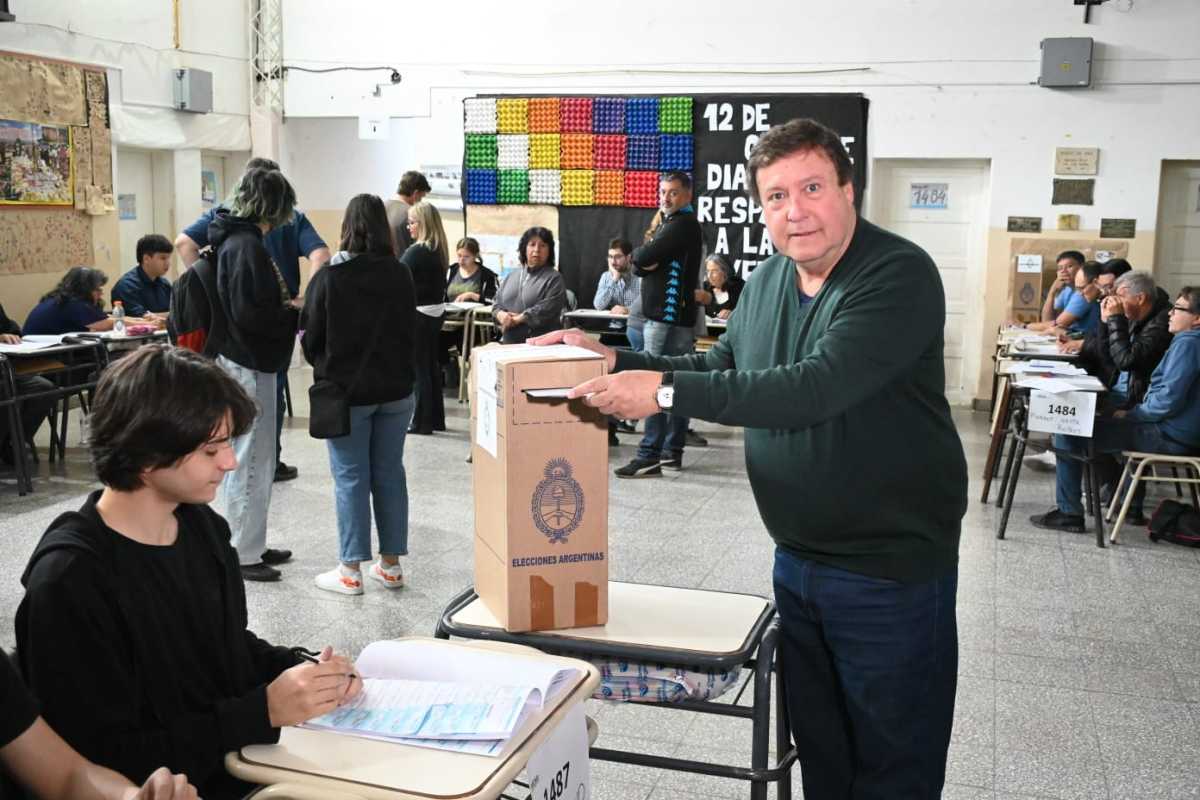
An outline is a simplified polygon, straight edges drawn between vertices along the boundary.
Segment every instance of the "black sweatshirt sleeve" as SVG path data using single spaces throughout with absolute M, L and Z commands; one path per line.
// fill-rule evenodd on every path
M 319 270 L 313 277 L 305 294 L 305 300 L 300 319 L 300 328 L 303 332 L 301 344 L 304 355 L 308 363 L 315 366 L 325 351 L 328 310 L 325 303 L 328 270 Z
M 640 276 L 654 271 L 660 261 L 685 250 L 688 245 L 689 232 L 683 218 L 675 217 L 668 221 L 651 241 L 633 250 L 631 257 L 635 273 Z
M 112 612 L 112 593 L 98 567 L 79 556 L 62 552 L 43 555 L 30 575 L 18 625 L 20 656 L 23 670 L 49 724 L 85 757 L 118 771 L 139 785 L 160 765 L 188 775 L 193 784 L 202 784 L 221 769 L 224 753 L 250 743 L 274 743 L 279 733 L 269 725 L 265 684 L 240 697 L 227 698 L 202 711 L 181 715 L 152 726 L 145 722 L 154 715 L 146 709 L 146 683 L 171 680 L 170 676 L 141 674 L 126 645 L 127 637 Z

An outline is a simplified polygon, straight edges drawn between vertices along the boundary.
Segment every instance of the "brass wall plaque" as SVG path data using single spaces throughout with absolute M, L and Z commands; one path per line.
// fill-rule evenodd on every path
M 1042 229 L 1042 217 L 1035 217 L 1009 216 L 1007 219 L 1007 232 L 1030 233 L 1040 233 Z
M 1128 239 L 1135 238 L 1136 234 L 1136 219 L 1114 218 L 1101 218 L 1100 233 L 1101 238 L 1113 238 Z
M 1053 179 L 1052 205 L 1093 205 L 1095 179 Z

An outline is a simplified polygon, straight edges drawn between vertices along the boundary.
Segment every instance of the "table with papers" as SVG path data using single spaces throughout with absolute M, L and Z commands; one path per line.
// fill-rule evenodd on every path
M 283 728 L 278 745 L 249 745 L 226 755 L 226 769 L 239 779 L 271 786 L 263 795 L 308 800 L 390 800 L 496 798 L 519 775 L 534 754 L 599 685 L 599 672 L 588 663 L 501 643 L 462 643 L 413 638 L 370 645 L 355 664 L 364 679 L 364 694 L 346 709 L 346 719 L 317 718 L 302 726 Z M 398 737 L 372 729 L 394 722 L 403 733 L 422 732 L 436 738 L 453 729 L 458 739 Z M 505 681 L 526 681 L 496 694 L 489 688 L 502 676 Z M 493 736 L 502 728 L 510 732 L 503 740 L 464 738 L 481 734 Z M 399 685 L 399 681 L 430 684 L 423 687 Z M 384 692 L 376 681 L 394 681 Z M 488 742 L 485 753 L 477 742 Z M 490 670 L 480 678 L 479 668 Z

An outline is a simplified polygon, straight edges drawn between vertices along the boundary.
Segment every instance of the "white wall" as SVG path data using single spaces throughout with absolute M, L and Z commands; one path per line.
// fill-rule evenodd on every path
M 972 339 L 983 343 L 1007 313 L 1008 216 L 1040 216 L 1050 237 L 1059 213 L 1078 213 L 1082 237 L 1094 236 L 1102 217 L 1136 218 L 1139 235 L 1129 247 L 1136 266 L 1152 267 L 1162 160 L 1200 158 L 1200 3 L 1195 0 L 1115 0 L 1092 10 L 1092 24 L 1083 24 L 1083 9 L 1066 0 L 1005 0 L 981 4 L 952 0 L 844 0 L 834 3 L 767 0 L 739 5 L 723 0 L 694 0 L 686 6 L 615 0 L 599 5 L 526 0 L 421 4 L 358 0 L 351 14 L 322 0 L 284 0 L 285 65 L 314 67 L 347 66 L 398 68 L 404 79 L 398 87 L 387 83 L 388 71 L 315 74 L 287 70 L 282 162 L 307 209 L 337 210 L 357 191 L 389 194 L 402 171 L 425 164 L 460 162 L 462 149 L 462 98 L 479 93 L 577 93 L 862 92 L 870 99 L 868 149 L 871 158 L 987 159 L 991 164 L 984 292 Z M 1092 89 L 1054 90 L 1036 87 L 1042 38 L 1087 35 L 1095 40 Z M 1101 149 L 1094 206 L 1051 206 L 1053 155 L 1056 146 L 1089 146 Z M 389 142 L 357 141 L 355 119 L 377 83 L 392 120 Z M 976 397 L 991 383 L 981 366 Z
M 119 144 L 149 148 L 249 150 L 249 102 L 247 0 L 180 0 L 180 49 L 174 49 L 174 20 L 172 0 L 10 0 L 9 7 L 18 22 L 0 24 L 0 50 L 10 51 L 108 67 L 114 140 Z M 172 70 L 183 66 L 213 72 L 214 112 L 202 115 L 173 111 Z
M 405 78 L 399 87 L 383 86 L 383 97 L 395 117 L 389 142 L 357 142 L 354 122 L 307 118 L 355 117 L 377 82 L 386 82 L 387 72 L 287 73 L 284 163 L 311 207 L 333 207 L 358 191 L 390 192 L 399 173 L 422 163 L 459 163 L 462 145 L 461 98 L 480 92 L 565 92 L 862 91 L 870 98 L 869 149 L 872 157 L 990 158 L 993 165 L 991 224 L 1001 227 L 1008 215 L 1081 214 L 1081 228 L 1098 228 L 1100 216 L 1138 218 L 1140 227 L 1154 227 L 1159 163 L 1163 158 L 1195 158 L 1200 152 L 1200 7 L 1194 0 L 1139 0 L 1127 14 L 1110 5 L 1092 10 L 1093 25 L 1082 24 L 1082 9 L 1065 0 L 1013 0 L 975 5 L 952 0 L 868 1 L 821 4 L 783 0 L 755 3 L 752 14 L 733 14 L 724 0 L 697 0 L 684 15 L 675 7 L 618 0 L 603 7 L 516 0 L 499 12 L 467 3 L 432 5 L 360 1 L 349 15 L 320 0 L 285 0 L 285 64 L 315 66 L 343 64 L 396 66 Z M 1052 36 L 1091 36 L 1097 40 L 1094 89 L 1052 90 L 1030 85 L 1039 72 L 1039 40 Z M 1069 208 L 1049 205 L 1054 146 L 1099 146 L 1102 151 L 1094 207 Z M 803 70 L 863 68 L 867 71 L 810 75 Z M 686 46 L 668 46 L 666 32 Z M 442 29 L 448 36 L 416 35 Z

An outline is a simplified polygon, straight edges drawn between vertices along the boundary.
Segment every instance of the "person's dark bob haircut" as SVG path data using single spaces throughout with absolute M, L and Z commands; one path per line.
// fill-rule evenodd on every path
M 102 373 L 95 393 L 90 419 L 89 450 L 98 477 L 104 485 L 119 491 L 133 491 L 143 486 L 142 472 L 174 466 L 209 441 L 228 414 L 230 425 L 228 435 L 232 438 L 248 432 L 256 416 L 255 404 L 239 384 L 210 360 L 188 350 L 163 344 L 144 346 L 117 361 Z
M 138 266 L 141 266 L 143 257 L 147 255 L 162 253 L 169 254 L 173 252 L 173 244 L 164 236 L 160 234 L 148 234 L 139 239 L 136 246 L 136 257 Z
M 1128 272 L 1132 271 L 1133 268 L 1129 261 L 1123 258 L 1113 258 L 1103 264 L 1101 274 L 1106 275 L 1112 275 L 1118 278 Z
M 523 233 L 519 241 L 518 250 L 519 261 L 523 266 L 527 266 L 526 246 L 532 239 L 537 238 L 547 245 L 549 251 L 548 258 L 544 266 L 555 266 L 555 240 L 552 232 L 544 227 L 536 226 L 528 229 Z
M 107 283 L 108 278 L 106 274 L 100 270 L 90 267 L 80 266 L 70 268 L 53 290 L 42 296 L 41 301 L 54 299 L 57 305 L 62 305 L 72 299 L 81 301 L 89 305 L 94 304 L 93 292 Z
M 354 254 L 368 254 L 380 256 L 394 256 L 393 235 L 382 200 L 376 195 L 363 193 L 351 199 L 346 208 L 342 223 L 339 249 Z
M 809 118 L 799 118 L 771 127 L 759 140 L 752 150 L 747 166 L 747 176 L 750 195 L 755 202 L 761 203 L 760 191 L 757 182 L 757 171 L 791 155 L 820 150 L 834 166 L 839 186 L 844 186 L 853 180 L 853 167 L 846 149 L 837 133 L 821 123 Z
M 255 168 L 244 173 L 230 200 L 229 209 L 232 214 L 255 223 L 265 223 L 274 229 L 292 221 L 296 200 L 294 189 L 280 171 Z

